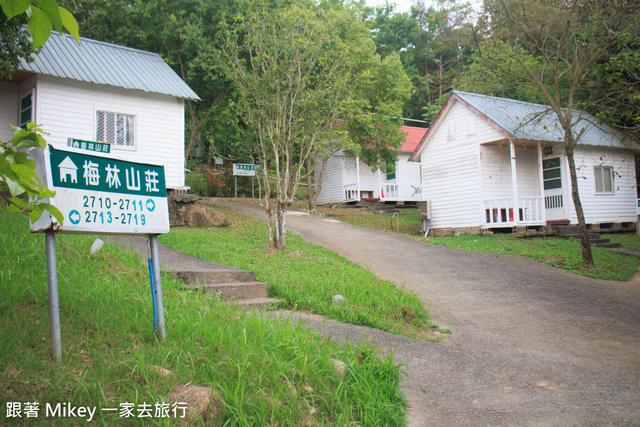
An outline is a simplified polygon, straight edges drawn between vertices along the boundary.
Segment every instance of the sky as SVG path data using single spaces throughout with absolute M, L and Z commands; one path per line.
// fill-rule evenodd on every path
M 397 5 L 396 10 L 400 12 L 409 12 L 411 6 L 416 0 L 389 0 L 389 3 L 394 3 Z M 369 6 L 375 7 L 384 5 L 386 0 L 365 0 L 365 3 Z
M 410 12 L 411 5 L 415 3 L 418 0 L 389 0 L 389 3 L 396 3 L 396 10 L 399 12 Z M 373 7 L 385 5 L 386 0 L 365 0 L 366 5 Z M 471 0 L 470 2 L 476 11 L 478 10 L 480 5 L 482 4 L 482 0 Z M 438 3 L 433 0 L 424 0 L 424 2 L 427 6 L 432 5 Z

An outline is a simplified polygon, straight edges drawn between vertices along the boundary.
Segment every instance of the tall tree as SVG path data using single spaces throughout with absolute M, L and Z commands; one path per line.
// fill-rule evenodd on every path
M 353 9 L 335 8 L 327 13 L 327 19 L 331 27 L 345 43 L 346 49 L 345 61 L 350 71 L 349 92 L 339 113 L 340 120 L 336 125 L 336 132 L 331 138 L 316 145 L 313 157 L 319 161 L 316 170 L 318 174 L 316 192 L 309 192 L 308 197 L 309 210 L 315 209 L 315 201 L 321 189 L 327 160 L 338 150 L 348 150 L 373 169 L 380 168 L 392 172 L 395 166 L 398 150 L 405 136 L 401 131 L 403 107 L 411 94 L 411 82 L 405 72 L 399 55 L 392 50 L 385 56 L 376 53 L 376 47 L 367 28 L 359 15 Z
M 261 166 L 260 172 L 265 195 L 264 199 L 270 245 L 281 250 L 286 244 L 286 212 L 294 198 L 306 160 L 312 153 L 317 142 L 326 139 L 336 121 L 338 111 L 347 91 L 348 71 L 345 61 L 345 45 L 318 14 L 318 9 L 295 5 L 285 7 L 275 12 L 264 5 L 254 3 L 243 16 L 226 29 L 223 48 L 230 64 L 228 72 L 241 94 L 238 108 L 245 121 L 255 129 Z M 275 194 L 272 200 L 272 189 Z
M 232 125 L 226 119 L 223 123 L 215 118 L 221 115 L 228 117 L 229 102 L 233 99 L 231 83 L 224 68 L 225 59 L 216 43 L 219 29 L 218 23 L 228 16 L 236 15 L 243 3 L 230 0 L 160 0 L 156 1 L 136 0 L 88 0 L 84 2 L 75 0 L 64 0 L 72 11 L 79 16 L 83 34 L 95 39 L 160 53 L 165 60 L 200 97 L 202 101 L 186 101 L 187 116 L 185 142 L 185 158 L 188 159 L 199 141 L 206 150 L 216 142 L 211 139 L 221 136 L 229 140 L 236 138 Z
M 621 132 L 627 137 L 640 143 L 640 2 L 630 2 L 623 6 L 627 13 L 621 14 L 618 28 L 609 28 L 614 38 L 614 42 L 607 58 L 599 67 L 597 72 L 594 76 L 595 90 L 590 91 L 590 100 L 594 102 L 593 112 L 601 119 Z
M 564 132 L 564 149 L 569 165 L 572 195 L 581 234 L 583 260 L 589 267 L 594 265 L 578 187 L 574 150 L 583 132 L 573 129 L 582 118 L 574 112 L 577 106 L 586 107 L 577 103 L 580 99 L 584 99 L 590 77 L 606 56 L 614 41 L 611 29 L 617 28 L 625 6 L 630 3 L 625 0 L 610 2 L 595 0 L 571 0 L 560 2 L 549 0 L 486 0 L 484 13 L 479 19 L 474 36 L 475 44 L 479 57 L 487 64 L 520 84 L 535 88 L 550 107 L 548 113 L 556 116 Z
M 451 89 L 455 77 L 461 70 L 471 53 L 470 45 L 468 17 L 471 12 L 470 6 L 466 3 L 453 0 L 439 2 L 437 7 L 429 6 L 421 0 L 414 5 L 410 13 L 397 13 L 393 5 L 387 4 L 368 13 L 367 22 L 372 31 L 373 37 L 377 47 L 377 52 L 384 56 L 391 52 L 399 53 L 403 65 L 413 84 L 413 92 L 410 101 L 404 106 L 404 117 L 430 120 L 434 118 L 431 112 L 439 110 L 440 102 Z

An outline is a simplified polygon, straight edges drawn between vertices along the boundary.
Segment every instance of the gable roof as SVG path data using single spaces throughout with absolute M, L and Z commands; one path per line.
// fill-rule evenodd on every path
M 437 118 L 431 126 L 430 130 L 435 127 L 436 122 L 440 120 L 445 110 L 455 101 L 461 102 L 469 108 L 479 114 L 482 118 L 496 127 L 508 137 L 518 140 L 522 140 L 546 142 L 560 142 L 564 140 L 564 132 L 555 113 L 550 106 L 485 95 L 457 91 L 453 91 Z M 607 125 L 598 123 L 595 117 L 584 111 L 574 110 L 572 114 L 576 122 L 573 128 L 574 136 L 584 130 L 577 145 L 623 148 L 633 148 L 625 145 L 616 131 Z M 428 135 L 420 143 L 411 159 L 421 152 Z
M 200 100 L 198 96 L 170 67 L 158 54 L 150 52 L 129 48 L 85 38 L 80 38 L 80 47 L 72 37 L 52 31 L 49 38 L 32 62 L 21 61 L 18 68 L 22 70 L 80 81 L 138 90 L 146 92 L 164 94 L 192 100 Z
M 400 151 L 406 153 L 412 153 L 416 149 L 420 142 L 427 132 L 428 128 L 415 127 L 409 126 L 402 126 L 402 131 L 406 133 L 407 135 L 400 148 Z

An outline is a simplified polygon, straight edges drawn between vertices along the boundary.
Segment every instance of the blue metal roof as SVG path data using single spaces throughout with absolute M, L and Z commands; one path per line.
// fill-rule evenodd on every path
M 549 106 L 490 96 L 456 91 L 451 92 L 465 103 L 482 114 L 499 127 L 516 139 L 549 142 L 558 142 L 564 141 L 564 132 L 554 111 Z M 581 145 L 630 148 L 624 144 L 616 131 L 607 125 L 599 124 L 593 116 L 583 111 L 573 110 L 573 116 L 576 123 L 573 128 L 574 137 L 584 130 L 577 143 Z
M 158 54 L 97 41 L 80 37 L 80 47 L 72 37 L 52 31 L 51 36 L 42 48 L 39 54 L 34 55 L 34 62 L 21 61 L 19 69 L 36 73 L 88 82 L 169 95 L 192 100 L 201 100 L 198 96 L 170 67 Z

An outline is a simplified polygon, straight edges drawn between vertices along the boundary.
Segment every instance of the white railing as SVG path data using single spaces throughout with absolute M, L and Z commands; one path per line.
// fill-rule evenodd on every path
M 517 214 L 514 215 L 513 202 L 513 198 L 492 199 L 484 200 L 485 220 L 485 224 L 490 226 L 501 225 L 515 226 L 516 225 L 544 225 L 544 209 L 543 202 L 544 200 L 542 196 L 533 196 L 531 197 L 518 197 L 517 201 L 518 205 Z
M 382 184 L 381 193 L 381 199 L 388 200 L 399 200 L 400 196 L 399 192 L 399 188 L 398 184 Z
M 344 185 L 345 199 L 345 201 L 359 201 L 360 199 L 358 189 L 358 184 L 357 183 L 353 184 Z

